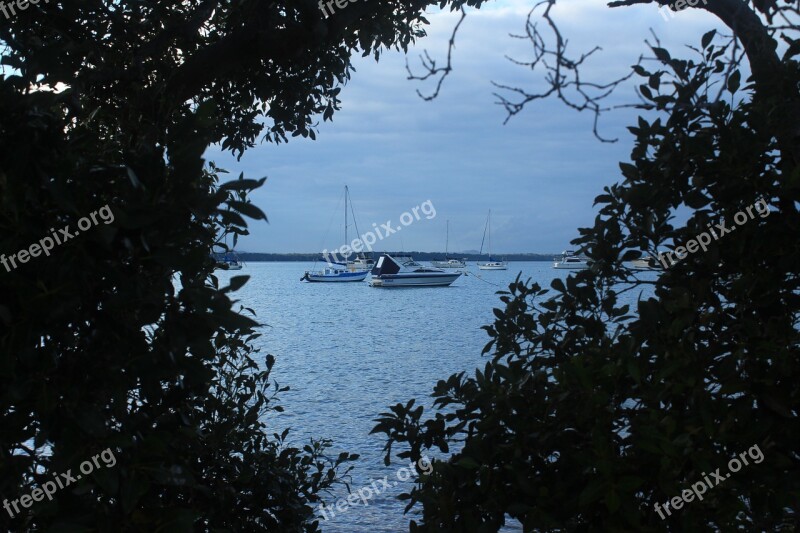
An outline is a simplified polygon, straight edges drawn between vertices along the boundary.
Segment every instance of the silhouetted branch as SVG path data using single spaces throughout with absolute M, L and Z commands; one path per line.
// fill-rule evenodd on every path
M 446 66 L 442 67 L 436 67 L 436 61 L 432 59 L 426 50 L 424 50 L 424 57 L 420 56 L 421 62 L 427 73 L 419 77 L 412 72 L 406 59 L 406 69 L 408 73 L 407 79 L 423 81 L 438 75 L 439 77 L 435 91 L 430 96 L 424 96 L 418 88 L 416 93 L 425 101 L 430 101 L 438 97 L 440 91 L 444 80 L 452 70 L 452 52 L 455 46 L 455 41 L 457 33 L 463 21 L 466 17 L 466 13 L 462 6 L 460 19 L 454 28 L 449 41 Z
M 523 89 L 492 82 L 495 87 L 514 94 L 518 97 L 513 100 L 499 93 L 494 94 L 507 112 L 506 123 L 515 115 L 521 112 L 528 103 L 555 95 L 567 106 L 580 112 L 588 110 L 594 114 L 593 134 L 603 142 L 616 142 L 617 139 L 608 139 L 601 136 L 598 131 L 598 121 L 601 114 L 611 108 L 602 106 L 601 102 L 613 93 L 618 86 L 632 77 L 633 71 L 615 80 L 605 83 L 590 82 L 581 78 L 580 68 L 592 55 L 601 50 L 598 46 L 571 59 L 567 53 L 568 41 L 563 38 L 551 14 L 552 7 L 556 4 L 556 0 L 542 0 L 533 7 L 526 18 L 526 35 L 510 35 L 514 38 L 527 39 L 532 43 L 534 54 L 532 60 L 524 62 L 508 57 L 515 64 L 527 67 L 532 71 L 540 67 L 544 72 L 548 88 L 538 93 L 530 93 Z M 542 6 L 546 6 L 540 18 L 546 22 L 554 42 L 554 48 L 548 48 L 548 41 L 534 18 L 536 11 Z
M 655 0 L 619 0 L 613 1 L 608 3 L 607 5 L 612 8 L 617 7 L 629 6 L 633 5 L 655 3 Z

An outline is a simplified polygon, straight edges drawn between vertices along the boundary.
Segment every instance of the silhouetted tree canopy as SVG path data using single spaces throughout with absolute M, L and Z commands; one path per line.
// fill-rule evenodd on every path
M 462 372 L 439 382 L 433 392 L 435 408 L 431 415 L 411 401 L 382 414 L 374 431 L 387 434 L 386 456 L 417 459 L 432 447 L 445 455 L 408 497 L 408 508 L 421 505 L 423 518 L 411 531 L 496 531 L 504 524 L 518 520 L 526 531 L 795 531 L 800 495 L 800 379 L 798 203 L 800 199 L 800 72 L 798 68 L 798 3 L 709 0 L 692 7 L 713 13 L 732 33 L 733 39 L 708 31 L 679 54 L 650 42 L 651 58 L 632 67 L 643 115 L 629 129 L 634 141 L 629 161 L 620 163 L 621 180 L 595 199 L 601 208 L 595 223 L 574 242 L 592 258 L 592 268 L 553 282 L 548 289 L 520 278 L 503 293 L 494 324 L 485 328 L 491 339 L 484 351 L 492 359 L 472 377 Z M 548 33 L 529 19 L 528 34 L 538 55 L 533 60 L 551 85 L 541 95 L 521 89 L 504 94 L 508 104 L 524 106 L 549 95 L 563 99 L 579 74 L 579 63 L 567 56 L 550 10 L 555 1 L 546 0 L 539 5 Z M 755 446 L 763 452 L 764 461 L 744 467 L 697 499 L 661 518 L 655 509 L 713 472 L 727 473 L 728 461 Z M 697 249 L 654 277 L 631 270 L 622 262 L 675 249 L 715 229 L 706 250 Z M 619 303 L 621 293 L 639 294 L 635 310 Z M 667 2 L 628 0 L 609 5 L 652 4 L 654 9 Z M 765 209 L 743 222 L 740 215 L 757 204 Z
M 224 171 L 204 162 L 201 155 L 214 142 L 238 155 L 261 139 L 277 143 L 298 135 L 314 137 L 317 120 L 330 120 L 339 106 L 338 94 L 351 73 L 351 54 L 375 55 L 391 47 L 403 49 L 423 34 L 425 1 L 359 1 L 326 20 L 315 1 L 136 0 L 44 0 L 0 18 L 3 74 L 0 78 L 0 253 L 14 261 L 0 268 L 0 496 L 15 501 L 106 449 L 115 451 L 116 466 L 97 470 L 50 499 L 23 506 L 21 513 L 0 509 L 0 527 L 16 531 L 316 531 L 312 507 L 355 455 L 326 456 L 327 441 L 316 441 L 301 449 L 290 447 L 266 425 L 278 387 L 268 376 L 274 359 L 257 354 L 252 346 L 257 322 L 231 298 L 247 276 L 234 276 L 228 287 L 219 287 L 209 254 L 229 236 L 247 234 L 245 218 L 267 218 L 246 196 L 264 181 L 245 177 L 219 184 Z M 81 220 L 107 205 L 114 221 L 101 222 L 45 253 L 17 254 L 66 227 L 74 231 Z

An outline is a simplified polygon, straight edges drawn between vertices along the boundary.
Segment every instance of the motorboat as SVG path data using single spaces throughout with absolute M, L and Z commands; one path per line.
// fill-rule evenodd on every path
M 445 259 L 441 261 L 438 260 L 430 262 L 435 268 L 450 269 L 466 268 L 466 260 L 450 259 L 448 255 L 449 241 L 449 219 L 446 226 L 446 240 Z
M 409 257 L 401 257 L 395 258 L 387 254 L 383 254 L 379 258 L 372 270 L 371 286 L 378 287 L 439 287 L 451 285 L 457 278 L 461 276 L 461 272 L 450 273 L 438 268 L 421 265 Z
M 432 261 L 431 263 L 433 267 L 444 269 L 451 269 L 466 268 L 466 263 L 464 260 L 452 259 L 448 259 L 444 261 Z
M 656 261 L 653 257 L 642 257 L 644 258 L 637 259 L 630 262 L 631 267 L 635 270 L 655 270 L 659 268 L 659 267 Z
M 334 266 L 329 266 L 320 271 L 306 271 L 301 281 L 316 282 L 359 282 L 364 280 L 369 274 L 369 270 L 356 270 L 352 271 L 338 268 Z
M 582 270 L 584 269 L 589 269 L 588 258 L 582 255 L 577 255 L 571 250 L 565 250 L 560 258 L 558 257 L 554 258 L 553 268 L 558 269 Z
M 370 270 L 374 266 L 375 262 L 372 257 L 368 257 L 364 254 L 360 253 L 354 260 L 349 263 L 354 269 L 359 270 Z
M 490 223 L 491 209 L 487 216 L 487 221 L 485 226 L 483 239 L 481 244 L 481 248 L 479 254 L 482 254 L 483 245 L 485 240 L 487 243 L 488 256 L 488 261 L 483 263 L 477 263 L 480 270 L 507 270 L 508 266 L 507 262 L 494 259 L 491 252 L 491 228 Z
M 508 270 L 508 266 L 507 262 L 490 260 L 490 261 L 483 263 L 478 263 L 478 268 L 481 270 Z

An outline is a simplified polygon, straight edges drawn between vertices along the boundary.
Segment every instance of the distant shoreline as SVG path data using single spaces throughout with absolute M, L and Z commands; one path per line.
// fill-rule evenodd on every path
M 307 262 L 322 261 L 321 253 L 270 253 L 236 252 L 244 262 Z M 493 258 L 511 262 L 537 261 L 546 262 L 552 262 L 554 257 L 561 254 L 546 254 L 519 253 L 515 254 L 494 254 Z M 385 252 L 397 256 L 411 256 L 416 260 L 425 262 L 444 259 L 446 255 L 442 252 Z M 451 253 L 448 258 L 464 259 L 468 261 L 486 261 L 488 256 L 469 253 Z M 382 252 L 374 252 L 373 257 L 377 258 Z

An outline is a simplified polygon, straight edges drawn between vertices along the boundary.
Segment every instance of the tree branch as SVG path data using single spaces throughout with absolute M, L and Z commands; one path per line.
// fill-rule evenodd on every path
M 576 57 L 569 57 L 567 53 L 568 41 L 564 39 L 551 13 L 551 9 L 555 6 L 557 0 L 542 0 L 529 12 L 526 22 L 526 35 L 511 35 L 515 38 L 528 39 L 534 48 L 534 58 L 526 63 L 509 57 L 510 61 L 528 68 L 533 71 L 540 67 L 544 70 L 547 89 L 537 93 L 530 93 L 520 88 L 494 83 L 495 87 L 514 94 L 519 97 L 514 100 L 495 92 L 499 104 L 503 106 L 507 112 L 506 123 L 515 115 L 521 112 L 528 103 L 554 95 L 569 107 L 579 112 L 588 111 L 594 114 L 593 134 L 603 142 L 615 142 L 619 139 L 609 139 L 601 136 L 598 130 L 599 116 L 612 108 L 602 106 L 602 101 L 609 97 L 618 86 L 632 77 L 633 70 L 626 75 L 606 83 L 589 82 L 581 79 L 580 68 L 594 53 L 601 51 L 601 47 L 596 47 Z M 540 18 L 545 20 L 555 42 L 553 49 L 548 47 L 546 38 L 533 20 L 535 13 L 541 6 L 546 6 Z M 643 59 L 640 55 L 639 62 Z
M 433 76 L 440 75 L 437 85 L 434 92 L 428 96 L 424 96 L 418 88 L 417 91 L 418 96 L 426 101 L 430 101 L 438 97 L 443 83 L 445 79 L 452 71 L 452 52 L 455 46 L 455 40 L 460 27 L 467 15 L 462 6 L 461 10 L 461 16 L 454 28 L 448 43 L 447 61 L 445 67 L 436 67 L 436 61 L 432 59 L 426 49 L 423 56 L 420 57 L 423 67 L 427 72 L 421 76 L 417 76 L 413 74 L 409 67 L 408 60 L 406 60 L 406 69 L 408 73 L 407 80 L 416 80 L 423 81 L 428 79 Z

